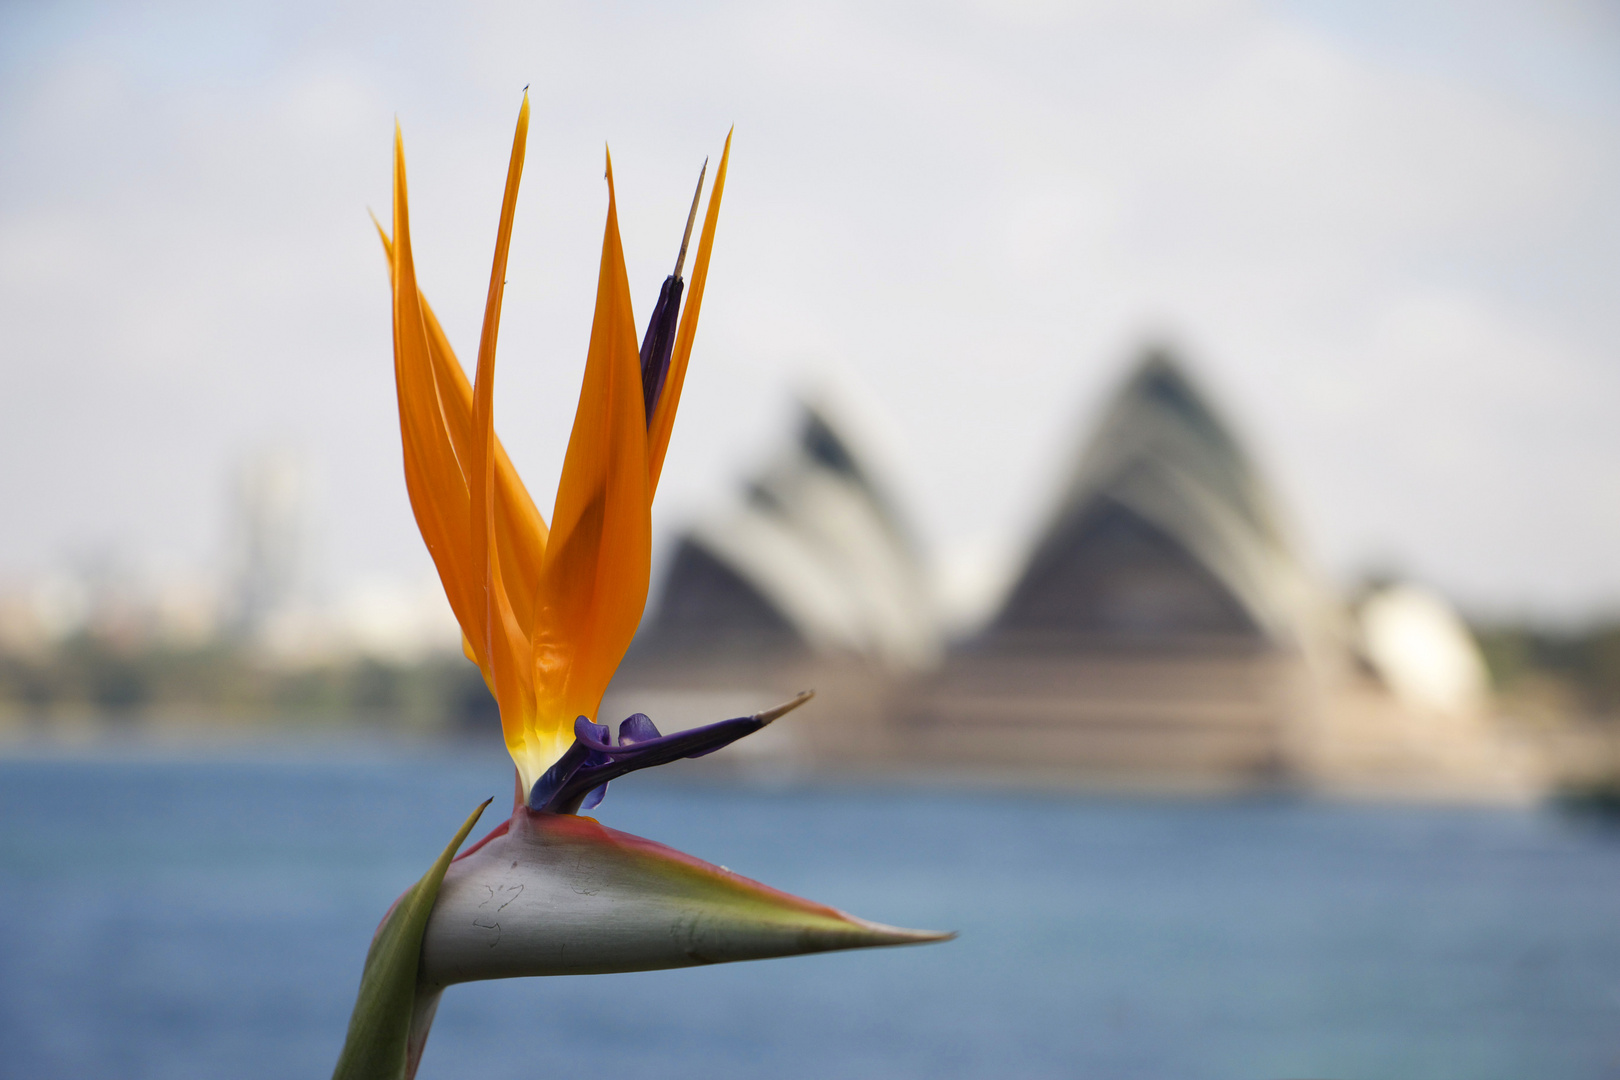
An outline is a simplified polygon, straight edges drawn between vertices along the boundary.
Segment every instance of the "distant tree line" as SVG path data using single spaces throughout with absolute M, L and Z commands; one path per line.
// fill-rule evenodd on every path
M 195 646 L 175 646 L 152 641 L 127 642 L 83 631 L 44 648 L 0 651 L 0 716 L 15 724 L 49 726 L 54 719 L 90 716 L 131 723 L 154 717 L 193 716 L 226 722 L 283 719 L 317 722 L 392 721 L 419 729 L 453 729 L 498 723 L 495 705 L 476 667 L 459 655 L 436 654 L 406 663 L 362 655 L 347 655 L 298 664 L 276 663 L 244 644 L 221 639 Z
M 498 722 L 496 707 L 476 668 L 459 655 L 434 654 L 408 663 L 355 654 L 296 664 L 274 662 L 247 645 L 222 638 L 188 647 L 147 639 L 132 641 L 84 630 L 44 648 L 0 649 L 0 720 L 48 726 L 53 718 L 85 716 L 136 722 L 149 717 L 184 715 L 243 721 L 293 719 L 321 722 L 373 721 L 395 723 L 418 729 L 487 730 Z M 1542 713 L 1620 724 L 1620 623 L 1619 619 L 1573 628 L 1551 628 L 1523 623 L 1481 622 L 1473 626 L 1497 692 L 1509 701 L 1539 701 Z
M 1473 628 L 1497 691 L 1508 696 L 1528 694 L 1560 698 L 1566 709 L 1586 717 L 1620 724 L 1620 621 L 1605 621 L 1574 628 L 1549 628 L 1517 623 L 1483 623 Z

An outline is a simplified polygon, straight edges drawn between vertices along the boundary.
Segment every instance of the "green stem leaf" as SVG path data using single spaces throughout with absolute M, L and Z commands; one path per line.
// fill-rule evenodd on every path
M 333 1080 L 402 1080 L 406 1075 L 409 1033 L 416 1002 L 417 980 L 423 934 L 447 870 L 456 853 L 492 800 L 487 800 L 472 813 L 427 873 L 395 903 L 380 927 L 369 949 L 344 1047 L 333 1074 Z

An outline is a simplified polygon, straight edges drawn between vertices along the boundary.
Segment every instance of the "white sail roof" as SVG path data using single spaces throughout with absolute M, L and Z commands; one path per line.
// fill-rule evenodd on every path
M 1067 632 L 1148 639 L 1211 634 L 1258 638 L 1277 645 L 1311 648 L 1329 608 L 1293 550 L 1274 499 L 1243 449 L 1186 373 L 1164 351 L 1151 351 L 1128 378 L 1077 459 L 1046 528 L 992 628 L 992 633 Z
M 938 634 L 919 551 L 886 489 L 874 475 L 870 461 L 858 455 L 847 417 L 827 399 L 802 401 L 798 433 L 729 506 L 697 523 L 682 539 L 663 589 L 654 623 L 655 641 L 727 636 L 726 617 L 713 612 L 749 609 L 759 623 L 766 607 L 809 649 L 861 654 L 899 668 L 916 668 L 933 661 L 939 650 Z M 724 600 L 712 594 L 721 590 L 750 595 Z

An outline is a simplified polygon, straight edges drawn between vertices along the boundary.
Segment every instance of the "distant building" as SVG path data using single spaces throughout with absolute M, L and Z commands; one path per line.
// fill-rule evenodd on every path
M 1227 786 L 1277 782 L 1292 770 L 1290 732 L 1306 703 L 1309 661 L 1332 635 L 1330 608 L 1293 548 L 1275 498 L 1209 399 L 1166 352 L 1149 351 L 1117 393 L 1093 434 L 1081 442 L 1045 527 L 996 615 L 895 716 L 915 754 L 930 760 L 1071 771 L 1098 782 L 1130 785 Z
M 1236 439 L 1183 370 L 1162 351 L 1151 351 L 1126 383 L 1076 461 L 1046 529 L 1020 577 L 982 641 L 1003 648 L 1096 644 L 1154 647 L 1208 643 L 1296 649 L 1320 635 L 1321 603 L 1288 539 L 1274 499 Z
M 1137 364 L 1085 439 L 1019 572 L 984 625 L 946 649 L 923 558 L 848 423 L 824 403 L 805 406 L 796 436 L 728 508 L 699 522 L 680 539 L 655 610 L 615 688 L 679 726 L 748 711 L 812 685 L 825 700 L 770 731 L 756 750 L 811 764 L 945 769 L 977 775 L 1030 774 L 1123 787 L 1232 788 L 1276 785 L 1479 795 L 1519 792 L 1531 781 L 1524 762 L 1492 731 L 1476 653 L 1464 627 L 1435 596 L 1407 589 L 1350 609 L 1307 567 L 1275 497 L 1229 425 L 1183 368 L 1163 350 L 1150 350 Z
M 778 724 L 740 745 L 734 755 L 761 755 L 778 761 L 845 764 L 885 757 L 880 745 L 893 691 L 938 663 L 942 647 L 926 564 L 857 428 L 836 400 L 823 396 L 801 401 L 796 425 L 786 442 L 726 505 L 698 521 L 679 537 L 650 615 L 603 706 L 609 717 L 645 710 L 666 727 L 681 727 L 754 711 L 811 687 L 818 691 L 814 723 Z
M 299 458 L 284 452 L 263 452 L 245 459 L 235 475 L 230 508 L 229 537 L 230 583 L 227 602 L 227 626 L 237 637 L 259 641 L 275 633 L 277 622 L 295 618 L 307 602 L 308 520 L 308 474 Z
M 834 406 L 825 400 L 801 403 L 797 434 L 743 490 L 733 505 L 695 524 L 677 543 L 652 620 L 642 643 L 643 651 L 698 654 L 726 653 L 763 656 L 805 653 L 869 658 L 896 670 L 917 670 L 936 661 L 940 645 L 926 569 L 914 540 L 883 485 L 857 451 Z

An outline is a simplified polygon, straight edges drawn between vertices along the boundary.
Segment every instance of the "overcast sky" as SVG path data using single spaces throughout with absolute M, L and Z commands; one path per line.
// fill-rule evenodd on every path
M 496 422 L 540 506 L 550 507 L 585 355 L 605 201 L 601 146 L 612 144 L 636 308 L 644 317 L 673 258 L 697 166 L 737 124 L 731 171 L 700 332 L 656 516 L 663 535 L 716 501 L 783 428 L 793 387 L 830 370 L 879 422 L 906 506 L 935 552 L 1014 550 L 1028 538 L 1079 435 L 1142 340 L 1172 339 L 1232 418 L 1293 513 L 1309 557 L 1344 582 L 1366 567 L 1398 567 L 1477 610 L 1578 616 L 1620 606 L 1620 21 L 1610 3 L 1164 1 L 725 4 L 410 5 L 296 0 L 271 5 L 6 3 L 0 15 L 0 577 L 17 580 L 98 549 L 157 575 L 217 566 L 232 464 L 261 447 L 293 448 L 317 474 L 323 577 L 335 587 L 360 575 L 428 572 L 400 477 L 385 268 L 365 210 L 388 216 L 392 119 L 405 127 L 419 274 L 464 359 L 473 357 L 512 125 L 526 83 L 535 115 L 512 248 Z

